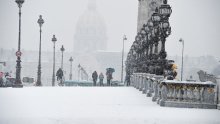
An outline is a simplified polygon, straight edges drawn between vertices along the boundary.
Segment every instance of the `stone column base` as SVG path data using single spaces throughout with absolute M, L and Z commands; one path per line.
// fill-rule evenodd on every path
M 143 89 L 142 92 L 144 94 L 146 94 L 146 89 Z
M 198 103 L 194 102 L 196 103 L 188 102 L 174 101 L 160 101 L 160 106 L 170 107 L 183 108 L 196 108 L 211 109 L 216 109 L 217 107 L 217 105 L 216 104 L 202 103 Z
M 158 97 L 154 96 L 153 95 L 152 100 L 153 102 L 157 101 Z
M 147 97 L 152 97 L 153 89 L 152 91 L 151 89 L 147 91 Z
M 139 91 L 142 91 L 142 88 L 140 86 Z
M 160 100 L 162 99 L 158 98 L 157 97 L 156 103 L 159 104 L 160 104 Z

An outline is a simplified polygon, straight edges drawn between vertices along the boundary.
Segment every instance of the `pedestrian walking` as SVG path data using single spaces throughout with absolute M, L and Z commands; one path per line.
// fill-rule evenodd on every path
M 93 86 L 96 86 L 96 82 L 97 82 L 98 75 L 96 71 L 95 70 L 92 74 L 93 82 Z
M 57 81 L 61 80 L 60 81 L 59 85 L 63 86 L 63 71 L 60 67 L 56 73 L 57 79 Z
M 102 72 L 99 74 L 99 80 L 100 86 L 104 86 L 103 83 L 104 76 Z

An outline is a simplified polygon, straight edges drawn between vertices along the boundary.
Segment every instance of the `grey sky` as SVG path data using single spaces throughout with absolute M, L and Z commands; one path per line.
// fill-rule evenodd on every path
M 168 55 L 181 55 L 181 45 L 178 41 L 181 36 L 185 41 L 185 54 L 190 54 L 193 56 L 209 55 L 208 54 L 220 57 L 220 49 L 219 51 L 220 43 L 220 16 L 219 11 L 220 0 L 169 0 L 168 2 L 172 7 L 173 12 L 170 18 L 171 28 L 172 26 L 172 35 L 167 39 L 166 48 Z M 52 51 L 52 45 L 51 38 L 54 33 L 58 39 L 57 44 L 58 49 L 63 44 L 67 51 L 73 51 L 73 44 L 75 28 L 78 19 L 87 8 L 88 0 L 25 0 L 22 9 L 22 24 L 21 49 L 32 50 L 39 50 L 39 26 L 37 23 L 40 13 L 42 15 L 45 22 L 42 28 L 42 51 Z M 136 34 L 137 20 L 138 0 L 97 0 L 97 9 L 102 16 L 104 17 L 107 29 L 108 43 L 108 51 L 121 51 L 122 47 L 122 41 L 123 33 L 127 35 L 128 39 L 125 44 L 125 50 L 128 51 L 133 41 Z M 9 49 L 13 48 L 17 49 L 18 41 L 18 8 L 14 0 L 0 0 L 0 23 L 1 27 L 0 34 L 0 47 Z

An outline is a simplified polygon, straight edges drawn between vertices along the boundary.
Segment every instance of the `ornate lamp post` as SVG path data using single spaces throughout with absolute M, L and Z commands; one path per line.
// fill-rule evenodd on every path
M 124 62 L 123 58 L 124 60 L 124 41 L 127 40 L 126 35 L 124 35 L 123 38 L 123 42 L 122 55 L 122 64 L 121 77 L 121 83 L 123 83 L 123 71 L 124 65 L 123 60 Z
M 61 64 L 61 68 L 63 72 L 63 53 L 65 50 L 63 46 L 63 44 L 61 48 L 60 48 L 62 55 Z M 63 79 L 63 77 L 60 81 L 60 86 L 64 86 Z
M 15 0 L 15 1 L 17 4 L 19 8 L 19 31 L 18 46 L 18 51 L 16 53 L 17 58 L 16 63 L 17 61 L 16 68 L 16 80 L 14 85 L 12 86 L 15 87 L 23 87 L 20 76 L 21 74 L 21 63 L 20 65 L 21 61 L 21 53 L 20 49 L 21 35 L 21 9 L 22 5 L 24 2 L 24 0 Z
M 38 70 L 37 75 L 38 73 L 37 78 L 36 86 L 41 86 L 42 85 L 41 80 L 41 32 L 42 32 L 41 28 L 44 22 L 43 18 L 42 20 L 42 15 L 40 15 L 38 21 L 37 21 L 40 27 L 40 37 L 39 50 L 39 57 Z
M 52 42 L 54 43 L 53 50 L 53 69 L 52 82 L 52 86 L 55 86 L 55 43 L 57 40 L 55 36 L 56 35 L 53 35 Z
M 160 57 L 159 64 L 160 62 L 159 66 L 160 65 L 158 72 L 159 72 L 158 74 L 160 75 L 165 74 L 164 71 L 168 62 L 167 63 L 167 59 L 166 61 L 167 54 L 165 50 L 165 45 L 166 39 L 171 33 L 171 28 L 169 22 L 169 18 L 172 12 L 172 10 L 170 6 L 170 5 L 167 4 L 167 0 L 163 0 L 163 4 L 159 7 L 160 20 L 159 27 L 160 35 L 160 39 L 162 44 L 161 46 L 161 50 L 159 54 L 159 59 Z
M 179 41 L 180 42 L 182 42 L 182 58 L 181 71 L 181 80 L 182 82 L 183 72 L 183 59 L 184 47 L 184 41 L 181 37 Z
M 73 58 L 71 56 L 69 60 L 70 62 L 70 71 L 69 80 L 72 80 L 72 66 Z
M 157 12 L 159 11 L 158 8 L 156 8 L 154 13 L 152 15 L 151 19 L 153 22 L 154 26 L 153 31 L 155 35 L 154 40 L 155 47 L 154 51 L 154 55 L 155 53 L 157 56 L 158 52 L 158 48 L 159 34 L 159 27 L 158 26 L 160 22 L 161 18 L 159 13 Z
M 170 5 L 167 4 L 167 0 L 163 0 L 163 4 L 159 7 L 159 12 L 161 19 L 160 23 L 161 35 L 161 39 L 162 43 L 161 52 L 160 54 L 162 59 L 165 59 L 167 55 L 166 56 L 165 45 L 166 37 L 168 37 L 169 36 L 171 32 L 171 28 L 168 21 L 169 21 L 169 18 L 172 12 L 172 10 L 170 6 Z
M 65 50 L 65 49 L 62 44 L 62 47 L 60 49 L 62 53 L 61 66 L 62 71 L 63 69 L 63 53 Z

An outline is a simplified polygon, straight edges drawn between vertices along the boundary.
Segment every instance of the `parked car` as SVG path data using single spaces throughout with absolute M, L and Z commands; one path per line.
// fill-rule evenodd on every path
M 22 82 L 25 83 L 34 83 L 34 78 L 30 77 L 23 77 Z

